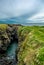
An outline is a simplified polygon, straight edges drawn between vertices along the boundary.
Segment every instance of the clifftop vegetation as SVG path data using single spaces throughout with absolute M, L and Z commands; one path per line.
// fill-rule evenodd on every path
M 44 65 L 44 26 L 20 26 L 19 29 L 18 33 L 19 31 L 19 45 L 18 58 L 18 65 Z
M 9 26 L 6 24 L 0 24 L 0 29 L 3 30 L 7 30 L 5 29 Z

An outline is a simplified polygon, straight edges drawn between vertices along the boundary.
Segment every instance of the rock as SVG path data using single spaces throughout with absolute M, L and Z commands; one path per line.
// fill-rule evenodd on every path
M 11 41 L 16 39 L 17 40 L 18 40 L 17 31 L 17 26 L 15 25 L 11 25 L 13 24 L 9 25 L 8 26 L 6 30 L 0 30 L 0 47 L 1 49 L 0 50 L 4 50 L 3 51 L 7 50 L 7 48 L 11 42 Z
M 5 57 L 4 57 L 0 59 L 0 64 L 3 65 L 14 65 L 15 64 L 16 65 L 16 61 L 15 58 Z
M 18 29 L 16 25 L 8 25 L 7 29 L 5 30 L 0 30 L 0 58 L 1 56 L 0 60 L 0 64 L 3 65 L 12 65 L 16 64 L 16 62 L 15 58 L 11 59 L 7 59 L 7 54 L 6 56 L 5 52 L 12 41 L 16 41 L 14 40 L 18 41 L 18 37 L 17 30 Z
M 0 47 L 4 46 L 3 45 L 2 43 L 3 43 L 1 39 L 0 42 Z

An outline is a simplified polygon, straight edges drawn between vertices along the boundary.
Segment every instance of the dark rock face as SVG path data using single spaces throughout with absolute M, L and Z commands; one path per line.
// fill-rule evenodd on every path
M 0 64 L 3 65 L 16 65 L 16 59 L 15 58 L 11 59 L 8 57 L 7 58 L 5 53 L 8 47 L 12 42 L 13 41 L 15 41 L 15 39 L 18 43 L 18 32 L 17 34 L 18 27 L 15 25 L 9 25 L 9 23 L 7 29 L 3 31 L 4 30 L 0 30 Z
M 0 30 L 0 52 L 5 51 L 6 51 L 8 46 L 11 42 L 13 40 L 18 40 L 17 30 L 17 26 L 13 25 L 8 25 L 7 29 L 5 30 L 6 31 Z
M 16 59 L 14 58 L 12 59 L 8 57 L 4 57 L 0 59 L 0 64 L 3 65 L 16 65 Z

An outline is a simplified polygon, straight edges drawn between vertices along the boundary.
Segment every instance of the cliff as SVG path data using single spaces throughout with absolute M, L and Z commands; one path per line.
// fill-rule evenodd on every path
M 13 40 L 17 40 L 18 39 L 17 30 L 18 29 L 17 25 L 13 25 L 5 24 L 0 24 L 0 52 L 2 52 L 2 53 L 7 50 L 7 48 L 12 41 Z
M 7 51 L 9 46 L 12 44 L 16 41 L 18 43 L 18 27 L 19 25 L 16 25 L 16 24 L 0 24 L 0 63 L 1 65 L 13 65 L 16 64 L 17 61 L 16 61 L 16 58 L 14 57 L 12 58 L 8 56 L 6 53 L 8 52 L 6 52 Z M 17 55 L 16 54 L 14 56 Z M 15 54 L 15 51 L 14 51 Z M 13 51 L 12 52 L 13 52 Z
M 16 57 L 17 61 L 17 65 L 44 65 L 44 26 L 24 26 L 12 24 L 0 24 L 0 63 L 3 63 L 0 65 L 8 65 L 6 64 L 10 65 L 14 64 L 12 63 L 13 61 L 14 60 L 10 60 L 4 59 L 3 61 L 3 57 L 1 62 L 1 57 L 3 56 L 3 52 L 4 54 L 5 52 L 10 44 L 11 44 L 11 42 L 16 40 L 18 43 L 18 47 L 16 53 L 17 54 Z M 10 64 L 11 62 L 12 64 Z M 15 61 L 16 61 L 16 60 L 15 59 Z

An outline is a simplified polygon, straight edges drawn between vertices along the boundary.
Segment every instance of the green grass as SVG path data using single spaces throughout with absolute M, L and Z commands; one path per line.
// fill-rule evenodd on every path
M 6 24 L 0 24 L 0 30 L 6 30 L 8 25 Z
M 44 26 L 20 26 L 18 32 L 19 32 L 19 36 L 20 40 L 19 39 L 20 42 L 18 56 L 18 65 L 25 65 L 23 64 L 28 65 L 44 65 Z M 37 58 L 37 56 L 39 52 L 39 56 Z M 41 50 L 42 50 L 42 51 L 41 52 Z M 40 61 L 40 59 L 41 59 L 41 60 Z M 42 60 L 43 60 L 43 61 L 42 62 Z

